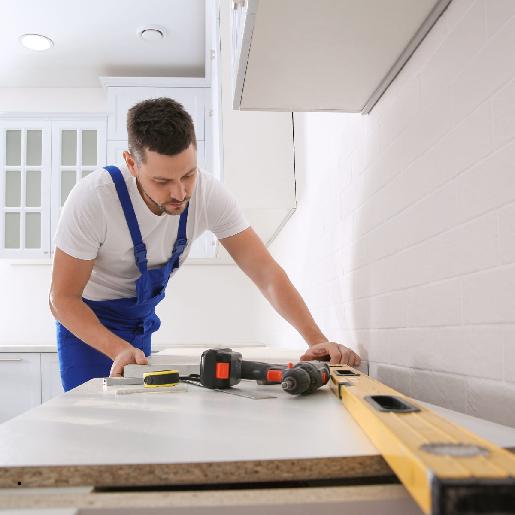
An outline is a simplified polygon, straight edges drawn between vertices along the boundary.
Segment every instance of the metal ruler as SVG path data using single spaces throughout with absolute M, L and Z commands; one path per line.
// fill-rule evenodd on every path
M 255 392 L 250 392 L 232 387 L 225 389 L 215 389 L 207 388 L 210 390 L 216 392 L 248 398 L 255 400 L 261 400 L 266 399 L 277 398 L 277 396 L 269 394 L 263 394 Z M 206 388 L 200 381 L 192 378 L 181 377 L 181 382 L 194 385 L 199 387 Z
M 350 367 L 338 365 L 331 367 L 331 388 L 374 444 L 411 495 L 425 513 L 437 515 L 492 513 L 502 514 L 515 513 L 515 455 L 449 421 L 411 399 Z

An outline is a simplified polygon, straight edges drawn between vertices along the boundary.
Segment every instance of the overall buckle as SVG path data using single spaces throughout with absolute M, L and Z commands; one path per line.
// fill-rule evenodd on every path
M 134 246 L 134 253 L 137 264 L 141 264 L 145 262 L 147 262 L 146 253 L 146 248 L 143 242 L 140 243 Z
M 177 239 L 176 242 L 174 246 L 174 252 L 178 252 L 182 253 L 187 245 L 187 239 L 183 238 L 179 238 L 181 239 Z

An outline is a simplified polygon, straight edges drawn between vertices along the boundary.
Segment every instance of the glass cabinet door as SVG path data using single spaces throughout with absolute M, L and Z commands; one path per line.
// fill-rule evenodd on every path
M 63 206 L 70 192 L 78 181 L 88 175 L 97 168 L 103 164 L 100 162 L 99 141 L 99 129 L 78 129 L 62 128 L 57 132 L 57 137 L 60 142 L 59 182 L 58 187 L 59 191 L 60 207 Z
M 52 151 L 53 155 L 52 168 L 52 195 L 51 220 L 51 234 L 54 235 L 57 228 L 57 223 L 62 209 L 71 191 L 78 182 L 100 167 L 105 166 L 106 148 L 106 120 L 84 121 L 75 121 L 52 122 Z
M 97 168 L 105 165 L 106 143 L 106 120 L 104 116 L 85 117 L 84 119 L 68 120 L 0 118 L 0 257 L 29 258 L 50 258 L 51 246 L 61 209 L 73 187 L 81 180 Z
M 48 253 L 49 242 L 44 238 L 43 225 L 49 221 L 49 199 L 44 199 L 45 181 L 49 184 L 51 171 L 50 162 L 50 126 L 48 122 L 21 122 L 10 124 L 4 121 L 5 130 L 0 131 L 2 135 L 0 167 L 2 171 L 0 188 L 1 196 L 2 217 L 0 223 L 2 248 L 13 253 L 29 250 L 39 254 Z

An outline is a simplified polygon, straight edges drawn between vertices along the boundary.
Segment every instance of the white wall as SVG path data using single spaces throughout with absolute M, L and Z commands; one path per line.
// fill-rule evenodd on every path
M 153 340 L 154 345 L 161 347 L 177 344 L 202 344 L 207 346 L 215 344 L 234 345 L 255 344 L 259 320 L 253 316 L 259 301 L 256 288 L 235 265 L 184 265 L 170 282 L 165 300 L 159 306 L 158 313 L 163 323 Z M 50 265 L 20 265 L 0 259 L 0 283 L 2 287 L 0 295 L 0 345 L 51 345 L 55 343 L 55 327 L 53 318 L 48 308 L 48 294 L 51 270 Z
M 294 200 L 291 177 L 293 172 L 293 156 L 290 113 L 267 113 L 233 112 L 231 104 L 232 91 L 229 46 L 230 35 L 228 19 L 231 6 L 225 2 L 222 13 L 222 64 L 221 68 L 224 158 L 224 182 L 260 232 L 271 236 Z M 167 297 L 157 310 L 162 322 L 161 328 L 152 340 L 156 347 L 180 344 L 229 345 L 259 343 L 259 319 L 254 314 L 264 302 L 257 289 L 235 265 L 191 265 L 185 264 L 167 288 Z M 0 259 L 0 328 L 0 345 L 55 344 L 54 321 L 48 308 L 48 294 L 51 270 L 50 265 L 21 265 Z M 27 89 L 0 89 L 0 112 L 107 112 L 106 95 L 102 88 Z
M 235 265 L 187 265 L 176 274 L 167 291 L 167 297 L 159 307 L 158 312 L 162 321 L 161 329 L 152 340 L 155 346 L 194 344 L 210 345 L 215 344 L 236 345 L 259 343 L 257 339 L 257 320 L 253 315 L 256 310 L 255 306 L 259 301 L 257 289 Z M 0 260 L 0 345 L 55 345 L 55 323 L 48 307 L 48 296 L 51 274 L 51 264 L 17 264 L 12 260 Z M 0 89 L 0 112 L 107 112 L 105 90 L 89 88 L 51 89 L 28 88 L 24 89 Z M 229 161 L 225 176 L 230 188 L 244 205 L 248 204 L 245 196 L 249 187 L 235 165 Z M 238 112 L 225 127 L 227 141 L 242 131 L 238 129 Z M 272 139 L 273 135 L 260 130 L 255 137 Z M 243 113 L 240 122 L 246 124 L 253 114 Z M 244 169 L 245 158 L 241 155 L 238 167 Z M 231 109 L 225 101 L 223 109 Z M 282 151 L 286 155 L 292 148 Z M 284 115 L 285 120 L 289 120 L 289 115 Z
M 298 209 L 271 249 L 299 288 L 328 337 L 352 346 L 370 361 L 372 376 L 414 397 L 499 422 L 515 425 L 515 6 L 512 0 L 454 0 L 382 99 L 369 116 L 337 114 L 300 114 L 295 116 Z M 298 336 L 267 308 L 263 310 L 263 338 L 276 344 L 303 345 Z
M 54 322 L 48 307 L 48 294 L 51 270 L 50 265 L 20 265 L 10 260 L 0 260 L 0 345 L 35 344 L 54 344 Z M 0 112 L 106 112 L 106 101 L 104 91 L 100 88 L 0 88 Z
M 100 88 L 0 88 L 0 112 L 107 112 L 107 104 L 104 90 Z

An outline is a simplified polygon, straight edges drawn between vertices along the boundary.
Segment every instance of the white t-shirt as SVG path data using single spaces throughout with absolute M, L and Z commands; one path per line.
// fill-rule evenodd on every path
M 133 244 L 113 180 L 108 172 L 100 168 L 78 182 L 69 195 L 62 210 L 56 234 L 55 243 L 58 248 L 73 257 L 85 260 L 96 260 L 91 275 L 83 293 L 84 298 L 91 300 L 102 300 L 135 297 L 135 284 L 140 274 L 135 262 Z M 250 227 L 232 195 L 210 174 L 199 170 L 194 191 L 190 200 L 187 224 L 187 234 L 188 244 L 180 259 L 180 265 L 185 261 L 194 240 L 207 230 L 212 231 L 218 239 L 229 237 Z M 147 251 L 148 268 L 161 266 L 169 260 L 176 239 L 180 217 L 176 215 L 155 215 L 148 207 L 138 191 L 135 179 L 124 164 L 119 166 L 126 183 Z

